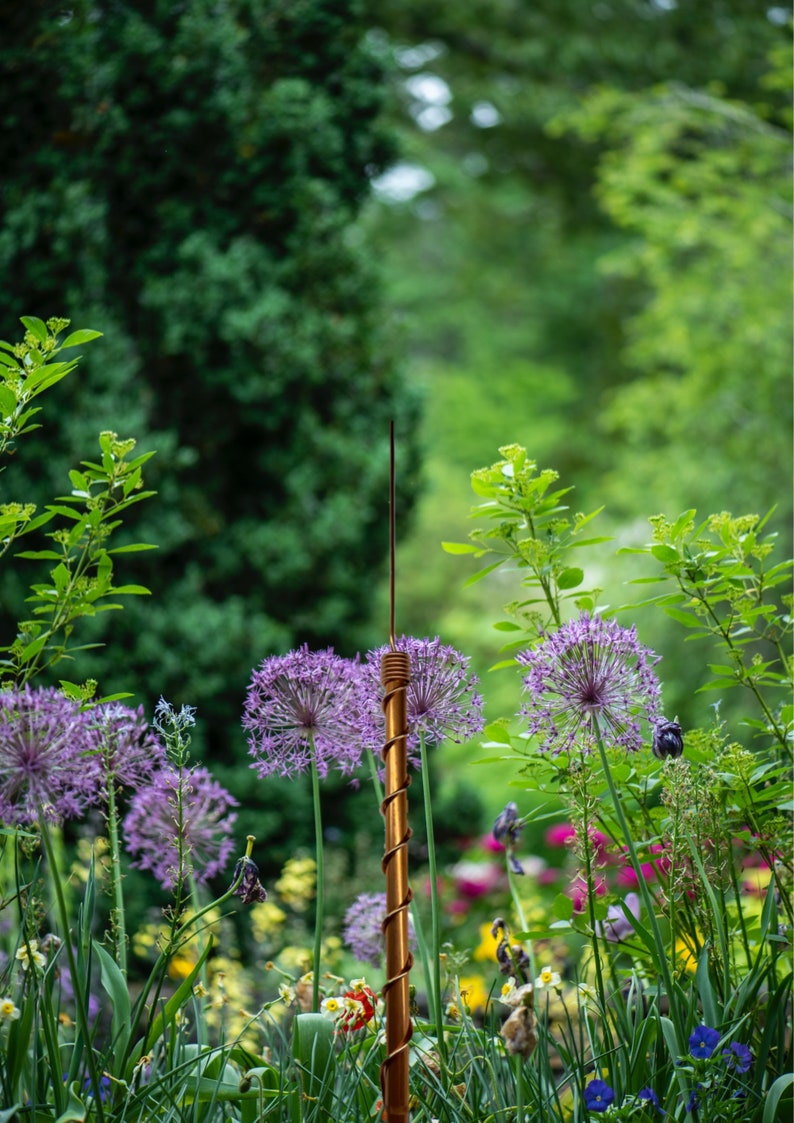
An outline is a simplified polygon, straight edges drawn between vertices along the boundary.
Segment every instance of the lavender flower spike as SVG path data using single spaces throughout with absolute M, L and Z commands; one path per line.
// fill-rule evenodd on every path
M 313 754 L 319 777 L 324 779 L 333 767 L 343 775 L 353 774 L 360 762 L 364 747 L 361 736 L 362 690 L 362 670 L 358 663 L 334 654 L 332 650 L 310 651 L 306 645 L 285 655 L 268 657 L 253 674 L 244 706 L 243 727 L 249 731 L 249 748 L 258 775 L 263 778 L 273 774 L 290 778 L 309 770 Z
M 76 703 L 68 699 L 55 688 L 27 688 L 7 691 L 0 695 L 0 822 L 10 826 L 26 826 L 38 821 L 41 816 L 53 823 L 76 818 L 99 799 L 101 779 L 99 762 L 92 752 L 94 745 L 88 722 Z
M 410 679 L 406 696 L 406 706 L 409 731 L 408 748 L 414 756 L 421 736 L 428 744 L 437 745 L 448 739 L 460 744 L 472 738 L 483 730 L 482 699 L 476 689 L 479 679 L 469 671 L 469 659 L 450 646 L 442 644 L 439 637 L 421 639 L 403 636 L 396 643 L 397 649 L 407 653 L 410 659 Z M 370 728 L 366 737 L 374 751 L 379 752 L 383 745 L 382 718 L 379 707 L 383 692 L 380 682 L 380 667 L 382 656 L 390 649 L 385 646 L 368 654 L 366 669 L 370 698 Z
M 528 719 L 529 734 L 539 737 L 541 750 L 557 754 L 579 748 L 587 754 L 595 747 L 597 729 L 607 742 L 633 753 L 642 747 L 641 716 L 653 726 L 660 721 L 660 685 L 652 668 L 660 658 L 639 643 L 635 628 L 623 628 L 615 621 L 584 613 L 545 638 L 536 648 L 520 653 L 516 659 L 529 670 L 523 682 L 529 699 L 520 713 Z
M 229 810 L 238 803 L 211 775 L 205 767 L 179 770 L 168 767 L 157 774 L 150 786 L 139 789 L 133 797 L 123 827 L 127 849 L 135 858 L 132 864 L 138 868 L 151 871 L 164 888 L 173 890 L 191 873 L 199 884 L 208 881 L 224 869 L 234 848 L 231 832 L 237 814 Z

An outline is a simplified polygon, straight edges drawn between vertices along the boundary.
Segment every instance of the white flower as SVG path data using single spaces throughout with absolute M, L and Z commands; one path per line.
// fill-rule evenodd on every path
M 287 1005 L 291 1005 L 296 1000 L 296 991 L 293 985 L 286 983 L 281 983 L 278 988 L 279 999 Z
M 0 1021 L 10 1021 L 17 1020 L 21 1017 L 21 1012 L 10 997 L 5 997 L 0 1000 Z
M 535 981 L 535 987 L 539 989 L 551 989 L 558 988 L 561 983 L 561 978 L 560 974 L 549 967 L 544 967 Z
M 45 966 L 45 958 L 38 950 L 38 940 L 31 940 L 27 944 L 22 946 L 17 950 L 15 958 L 20 961 L 23 971 L 27 971 L 29 969 L 31 962 L 38 968 L 43 970 Z
M 321 1014 L 330 1020 L 335 1022 L 346 1014 L 344 997 L 338 997 L 332 996 L 323 1000 L 320 1007 Z

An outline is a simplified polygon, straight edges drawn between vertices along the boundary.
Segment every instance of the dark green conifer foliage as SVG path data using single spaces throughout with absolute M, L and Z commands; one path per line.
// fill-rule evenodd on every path
M 20 454 L 32 491 L 67 487 L 66 468 L 91 453 L 100 428 L 138 437 L 140 449 L 156 448 L 145 482 L 160 492 L 133 536 L 160 544 L 129 567 L 129 579 L 149 585 L 153 598 L 106 619 L 101 663 L 85 658 L 63 676 L 100 671 L 100 690 L 131 689 L 150 705 L 159 694 L 198 706 L 214 750 L 243 753 L 238 713 L 251 667 L 268 653 L 305 641 L 349 652 L 372 638 L 361 633 L 376 573 L 387 555 L 388 421 L 394 417 L 401 442 L 401 489 L 410 494 L 414 408 L 395 371 L 382 325 L 377 272 L 355 222 L 372 178 L 393 156 L 391 139 L 378 123 L 384 82 L 380 64 L 367 49 L 357 0 L 166 0 L 20 4 L 0 0 L 0 161 L 0 338 L 18 338 L 18 316 L 62 314 L 105 333 L 82 360 L 80 381 L 54 391 L 40 436 Z

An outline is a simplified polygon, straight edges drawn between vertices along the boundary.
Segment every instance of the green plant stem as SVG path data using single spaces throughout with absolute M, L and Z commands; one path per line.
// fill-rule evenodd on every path
M 523 1056 L 517 1052 L 514 1056 L 515 1084 L 516 1088 L 516 1123 L 524 1123 L 525 1114 L 524 1105 L 523 1066 Z
M 114 778 L 110 774 L 107 778 L 108 801 L 107 810 L 107 818 L 111 865 L 111 876 L 113 903 L 111 914 L 111 929 L 116 952 L 116 960 L 122 974 L 127 977 L 127 941 L 118 827 L 118 816 Z
M 515 880 L 516 876 L 513 872 L 508 861 L 506 866 L 508 881 L 512 902 L 521 931 L 526 932 L 528 927 L 525 915 Z M 533 979 L 537 976 L 533 942 L 525 937 L 524 941 L 529 959 L 529 968 L 530 978 Z
M 316 764 L 313 738 L 311 744 L 311 777 L 314 817 L 316 852 L 315 932 L 312 971 L 312 1012 L 319 1013 L 319 994 L 324 904 L 324 858 L 319 776 Z
M 372 783 L 379 809 L 380 809 L 383 799 L 383 790 L 378 771 L 377 763 L 374 754 L 371 749 L 366 752 Z
M 655 902 L 646 882 L 636 848 L 608 760 L 605 748 L 598 724 L 594 717 L 593 723 L 602 767 L 610 792 L 615 812 L 629 855 L 632 867 L 637 877 L 638 887 L 653 935 L 656 946 L 658 964 L 663 983 L 668 999 L 670 1014 L 675 1026 L 678 1040 L 683 1050 L 684 1028 L 674 993 L 673 983 L 668 962 L 666 949 L 659 927 L 655 911 Z
M 427 838 L 431 909 L 432 967 L 432 980 L 428 979 L 428 989 L 432 994 L 432 1004 L 431 1017 L 435 1022 L 438 1049 L 440 1058 L 444 1057 L 443 1019 L 440 964 L 440 911 L 437 882 L 437 873 L 430 787 L 429 765 L 424 735 L 420 735 L 420 749 L 424 812 Z
M 100 1075 L 91 1041 L 93 1037 L 89 1023 L 82 980 L 78 971 L 72 942 L 67 905 L 62 883 L 56 863 L 55 851 L 43 813 L 40 808 L 39 815 L 42 841 L 47 855 L 63 936 L 63 944 L 73 984 L 76 1018 L 78 1029 L 83 1041 L 89 1075 L 94 1091 L 94 1101 L 98 1123 L 104 1123 L 105 1115 L 100 1095 Z M 60 1075 L 54 1074 L 53 1079 L 60 1079 Z

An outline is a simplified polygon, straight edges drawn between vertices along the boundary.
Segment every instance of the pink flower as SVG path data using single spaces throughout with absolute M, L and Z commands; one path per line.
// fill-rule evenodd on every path
M 575 912 L 583 912 L 587 905 L 588 896 L 587 891 L 587 884 L 584 878 L 579 875 L 565 891 L 567 895 L 573 900 Z M 604 878 L 598 878 L 595 882 L 595 891 L 597 896 L 602 896 L 606 894 L 607 890 L 607 886 Z
M 548 828 L 545 834 L 545 840 L 547 844 L 551 846 L 560 847 L 568 845 L 577 834 L 573 825 L 569 823 L 558 823 Z

